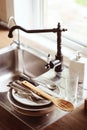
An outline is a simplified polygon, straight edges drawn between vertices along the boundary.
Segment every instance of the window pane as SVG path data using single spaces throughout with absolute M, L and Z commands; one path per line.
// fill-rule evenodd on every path
M 66 38 L 67 37 L 75 41 L 78 41 L 78 43 L 83 45 L 87 46 L 87 12 L 86 14 L 87 10 L 87 0 L 46 0 L 45 3 L 44 22 L 44 26 L 47 27 L 56 27 L 59 21 L 61 23 L 61 27 L 63 28 L 67 28 L 68 30 L 68 31 L 63 33 L 63 36 L 64 34 Z

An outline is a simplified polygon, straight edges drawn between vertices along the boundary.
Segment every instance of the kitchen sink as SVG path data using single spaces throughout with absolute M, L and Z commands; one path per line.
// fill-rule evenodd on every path
M 11 90 L 9 86 L 8 88 L 9 83 L 13 82 L 17 80 L 23 80 L 23 77 L 26 81 L 28 77 L 29 81 L 30 81 L 30 79 L 36 80 L 41 79 L 43 79 L 44 76 L 44 78 L 56 83 L 57 84 L 58 84 L 59 77 L 56 74 L 54 70 L 55 69 L 46 69 L 45 66 L 46 64 L 47 66 L 46 57 L 47 59 L 46 54 L 45 54 L 34 49 L 26 46 L 25 45 L 21 45 L 19 46 L 15 44 L 12 44 L 5 48 L 1 49 L 0 50 L 0 107 L 2 107 L 7 111 L 27 125 L 27 126 L 31 127 L 36 130 L 38 129 L 42 129 L 47 126 L 54 122 L 66 114 L 68 113 L 61 111 L 61 113 L 60 114 L 60 110 L 56 109 L 52 103 L 48 102 L 47 103 L 46 105 L 42 106 L 28 106 L 19 102 L 15 101 L 12 89 Z M 59 93 L 59 87 L 57 86 L 56 91 L 58 95 Z M 41 121 L 38 121 L 36 124 L 35 122 L 35 118 L 36 118 Z M 46 122 L 44 126 L 42 125 L 44 120 L 46 120 Z
M 56 115 L 56 110 L 53 104 L 49 102 L 46 105 L 42 106 L 32 106 L 32 104 L 27 106 L 22 104 L 18 102 L 13 99 L 12 90 L 8 85 L 12 82 L 16 81 L 17 80 L 25 80 L 29 79 L 30 82 L 30 79 L 38 79 L 42 77 L 49 78 L 47 77 L 51 78 L 55 75 L 54 71 L 50 70 L 45 68 L 46 63 L 47 65 L 46 59 L 46 55 L 32 48 L 22 45 L 19 46 L 15 44 L 12 44 L 5 48 L 0 49 L 0 107 L 2 107 L 7 111 L 17 118 L 30 127 L 37 129 L 43 129 L 42 124 L 42 122 L 40 125 L 38 121 L 36 125 L 34 122 L 35 118 L 39 119 L 43 121 L 44 119 L 48 120 L 45 126 L 54 122 L 54 118 Z M 55 118 L 56 121 L 59 118 Z M 28 120 L 28 116 L 29 118 L 31 120 Z M 58 91 L 59 93 L 59 88 Z M 49 120 L 48 118 L 49 115 Z M 51 117 L 51 121 L 50 119 Z
M 8 84 L 8 82 L 9 82 L 19 77 L 21 73 L 30 77 L 34 78 L 39 76 L 43 74 L 49 70 L 45 69 L 45 65 L 47 64 L 45 58 L 44 60 L 42 53 L 41 55 L 36 51 L 31 48 L 23 46 L 17 47 L 19 46 L 14 45 L 10 45 L 9 47 L 4 48 L 0 50 L 0 85 L 1 83 L 0 88 Z

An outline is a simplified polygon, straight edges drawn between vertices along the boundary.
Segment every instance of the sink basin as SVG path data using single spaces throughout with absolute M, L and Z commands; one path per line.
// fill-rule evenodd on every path
M 3 108 L 9 112 L 14 116 L 19 119 L 28 126 L 29 126 L 36 129 L 43 129 L 42 121 L 47 120 L 47 121 L 45 126 L 50 124 L 59 119 L 60 115 L 60 111 L 56 109 L 52 103 L 47 104 L 43 106 L 28 106 L 24 104 L 22 104 L 18 102 L 14 99 L 12 94 L 10 90 L 12 90 L 7 85 L 17 79 L 19 79 L 23 76 L 28 77 L 35 79 L 43 78 L 44 77 L 48 79 L 48 78 L 56 82 L 56 84 L 57 84 L 59 77 L 56 76 L 56 74 L 53 69 L 47 70 L 49 69 L 45 69 L 45 65 L 47 64 L 46 60 L 46 56 L 42 53 L 40 53 L 33 49 L 25 46 L 22 46 L 21 44 L 20 48 L 15 44 L 14 44 L 2 49 L 0 49 L 0 107 L 2 106 Z M 37 121 L 39 122 L 35 123 L 35 117 L 36 115 L 36 119 L 39 118 L 41 122 Z M 56 91 L 59 95 L 59 89 L 57 86 Z M 65 113 L 61 114 L 63 115 L 67 114 Z M 29 118 L 28 120 L 28 116 L 30 116 Z M 31 116 L 31 121 L 30 119 Z
M 46 56 L 42 53 L 35 50 L 29 47 L 21 45 L 19 46 L 15 45 L 17 44 L 13 44 L 8 47 L 4 48 L 0 50 L 0 86 L 0 105 L 2 106 L 8 111 L 12 112 L 12 114 L 16 114 L 16 111 L 20 114 L 31 116 L 39 116 L 44 115 L 54 110 L 54 105 L 50 102 L 46 101 L 49 103 L 41 106 L 39 106 L 37 102 L 37 106 L 33 106 L 31 102 L 31 100 L 28 99 L 28 103 L 30 101 L 30 104 L 26 106 L 24 102 L 23 104 L 15 100 L 11 91 L 9 90 L 14 90 L 10 88 L 12 87 L 8 87 L 11 82 L 25 80 L 29 80 L 30 82 L 32 81 L 31 78 L 35 79 L 34 80 L 44 76 L 44 77 L 47 76 L 46 78 L 48 78 L 50 74 L 51 75 L 53 74 L 49 72 L 51 70 L 45 69 L 45 65 L 47 64 L 46 60 Z M 22 101 L 23 100 L 25 99 L 21 97 Z M 20 96 L 20 95 L 21 94 L 17 95 Z M 58 90 L 59 92 L 59 87 Z M 44 100 L 43 98 L 42 100 Z M 33 100 L 32 102 L 34 102 Z M 15 112 L 14 110 L 15 108 Z M 27 101 L 27 98 L 26 99 Z M 36 102 L 35 103 L 36 105 Z
M 9 47 L 4 48 L 0 50 L 0 60 L 1 58 L 0 63 L 0 82 L 2 87 L 2 85 L 4 86 L 8 84 L 10 82 L 16 78 L 17 78 L 21 75 L 19 74 L 22 73 L 28 76 L 33 77 L 37 77 L 45 73 L 46 72 L 48 71 L 45 69 L 45 65 L 47 64 L 45 60 L 41 57 L 43 57 L 41 53 L 41 55 L 37 55 L 40 54 L 36 51 L 30 48 L 29 48 L 22 46 L 21 45 L 19 49 L 18 47 L 14 45 L 10 45 Z

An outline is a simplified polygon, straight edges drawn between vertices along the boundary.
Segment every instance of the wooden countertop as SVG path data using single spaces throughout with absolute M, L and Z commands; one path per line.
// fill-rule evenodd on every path
M 82 105 L 80 106 L 72 112 L 64 116 L 49 126 L 48 126 L 43 130 L 80 130 L 78 129 L 83 130 L 87 130 L 87 111 L 84 110 L 84 105 Z M 16 117 L 14 116 L 3 108 L 3 107 L 0 106 L 0 130 L 17 130 L 15 129 L 20 130 L 18 129 L 23 130 L 34 130 L 36 129 L 29 127 L 31 126 L 28 126 L 25 124 L 20 120 Z M 0 48 L 7 46 L 8 44 L 12 42 L 12 39 L 10 39 L 7 37 L 8 33 L 8 31 L 4 29 L 3 31 L 0 27 Z M 36 124 L 36 119 L 35 122 Z
M 45 130 L 87 130 L 87 111 L 84 110 L 84 105 L 81 105 L 81 106 L 77 108 L 77 109 L 65 116 L 60 119 L 51 125 L 46 128 Z
M 87 130 L 87 111 L 84 110 L 84 106 L 82 104 L 81 106 L 77 108 L 77 109 L 70 113 L 64 116 L 57 121 L 50 125 L 45 128 L 44 130 Z M 14 116 L 10 113 L 0 106 L 0 130 L 17 130 L 15 129 L 20 130 L 18 129 L 23 130 L 38 130 L 33 128 L 35 127 L 31 128 L 30 126 L 28 126 L 25 124 L 20 120 Z M 34 122 L 36 123 L 38 121 L 35 117 L 35 121 Z
M 30 128 L 27 126 L 17 118 L 11 114 L 2 107 L 0 105 L 0 130 L 33 130 L 30 126 Z

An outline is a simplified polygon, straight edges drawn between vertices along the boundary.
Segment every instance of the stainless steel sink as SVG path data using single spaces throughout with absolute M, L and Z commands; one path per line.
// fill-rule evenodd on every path
M 24 76 L 30 77 L 34 79 L 42 78 L 44 77 L 52 80 L 57 84 L 59 77 L 58 77 L 53 69 L 47 70 L 49 69 L 45 69 L 45 65 L 47 64 L 46 59 L 46 55 L 42 54 L 41 52 L 37 52 L 37 51 L 31 48 L 27 47 L 21 45 L 20 47 L 14 44 L 13 44 L 9 46 L 0 50 L 0 107 L 2 107 L 7 111 L 20 120 L 28 126 L 34 129 L 35 128 L 36 130 L 39 129 L 43 129 L 42 121 L 47 120 L 46 124 L 43 126 L 47 126 L 57 120 L 61 117 L 66 114 L 66 112 L 62 113 L 53 106 L 53 104 L 47 104 L 46 106 L 37 108 L 32 106 L 26 106 L 26 107 L 22 104 L 18 103 L 18 102 L 14 100 L 14 102 L 9 87 L 7 85 L 11 82 L 17 79 L 21 78 L 21 76 L 26 75 Z M 38 118 L 41 122 L 40 124 L 39 120 L 36 124 L 35 122 L 35 114 L 36 116 L 40 115 L 40 117 L 36 118 L 37 120 Z M 59 95 L 59 89 L 57 86 L 56 91 Z M 25 113 L 29 113 L 30 117 L 28 118 Z M 21 108 L 20 106 L 21 105 Z
M 1 85 L 5 86 L 7 83 L 19 77 L 20 73 L 22 73 L 28 76 L 33 77 L 37 77 L 45 73 L 46 72 L 48 71 L 45 69 L 45 65 L 47 64 L 45 60 L 45 59 L 41 58 L 43 57 L 43 55 L 34 50 L 33 49 L 22 46 L 20 46 L 20 49 L 18 46 L 14 45 L 10 45 L 9 47 L 4 48 L 0 50 L 0 81 Z

